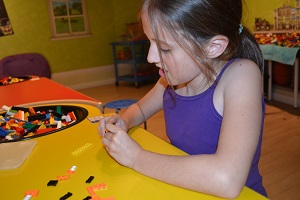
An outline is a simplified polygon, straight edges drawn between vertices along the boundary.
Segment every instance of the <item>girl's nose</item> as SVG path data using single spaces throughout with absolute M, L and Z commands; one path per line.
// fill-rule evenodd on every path
M 149 49 L 147 59 L 149 63 L 159 63 L 160 61 L 159 52 L 158 54 L 157 46 L 152 44 L 151 44 Z

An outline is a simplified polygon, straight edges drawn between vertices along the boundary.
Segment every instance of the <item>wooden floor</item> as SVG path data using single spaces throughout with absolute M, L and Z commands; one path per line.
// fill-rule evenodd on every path
M 275 200 L 300 200 L 300 108 L 296 109 L 289 105 L 284 104 L 277 102 L 271 101 L 267 103 L 265 122 L 265 128 L 263 138 L 262 154 L 260 164 L 259 166 L 264 179 L 263 178 L 264 185 L 268 193 L 270 199 Z M 112 85 L 101 86 L 92 88 L 78 90 L 78 91 L 104 103 L 118 99 L 125 99 L 127 98 L 138 99 L 143 96 L 153 87 L 154 83 L 148 83 L 140 86 L 140 88 L 136 88 L 131 84 L 121 82 L 119 87 Z M 167 141 L 169 141 L 165 133 L 164 118 L 163 112 L 159 112 L 147 121 L 148 131 Z M 105 109 L 105 113 L 114 112 L 114 110 Z

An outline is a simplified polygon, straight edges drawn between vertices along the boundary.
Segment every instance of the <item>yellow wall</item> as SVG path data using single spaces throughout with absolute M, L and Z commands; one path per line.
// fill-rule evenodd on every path
M 93 37 L 55 41 L 50 41 L 50 27 L 48 13 L 47 0 L 3 0 L 14 32 L 14 35 L 0 37 L 0 59 L 6 56 L 20 53 L 37 52 L 45 56 L 50 64 L 53 73 L 100 66 L 109 65 L 113 63 L 111 46 L 108 44 L 118 39 L 118 36 L 125 32 L 125 23 L 136 22 L 136 11 L 139 0 L 132 0 L 128 1 L 120 0 L 87 0 L 87 9 L 89 20 L 90 30 Z
M 114 12 L 114 19 L 116 34 L 117 32 L 118 36 L 124 33 L 126 28 L 126 24 L 129 23 L 138 21 L 137 17 L 140 0 L 113 0 L 112 3 L 113 8 Z
M 268 20 L 271 25 L 275 24 L 274 23 L 274 10 L 280 7 L 288 1 L 284 0 L 245 0 L 246 4 L 245 9 L 243 23 L 251 30 L 253 30 L 255 17 L 256 18 L 260 18 Z M 287 4 L 293 7 L 295 6 L 295 1 L 291 0 L 289 4 Z
M 6 56 L 20 53 L 35 52 L 43 54 L 49 62 L 53 73 L 69 71 L 79 69 L 111 65 L 113 62 L 111 46 L 108 43 L 119 39 L 119 36 L 125 32 L 125 24 L 137 21 L 136 17 L 138 4 L 141 0 L 87 0 L 87 5 L 90 29 L 92 37 L 57 41 L 50 41 L 50 27 L 48 15 L 47 0 L 4 0 L 5 5 L 14 31 L 14 35 L 0 37 L 0 59 Z M 253 24 L 256 17 L 266 18 L 273 25 L 273 10 L 279 7 L 287 1 L 285 0 L 245 0 L 248 11 L 244 17 L 244 25 L 248 26 L 252 31 Z M 290 3 L 294 6 L 294 2 Z

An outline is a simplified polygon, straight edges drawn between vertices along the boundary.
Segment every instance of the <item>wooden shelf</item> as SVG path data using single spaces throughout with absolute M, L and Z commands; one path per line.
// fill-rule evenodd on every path
M 270 33 L 274 34 L 283 33 L 289 33 L 298 32 L 300 31 L 299 29 L 295 30 L 289 29 L 278 30 L 270 29 L 269 31 L 265 30 L 259 31 L 253 31 L 253 34 L 266 34 Z
M 138 65 L 140 64 L 144 64 L 148 63 L 147 60 L 147 56 L 150 43 L 149 40 L 143 40 L 139 41 L 125 41 L 115 42 L 111 43 L 113 50 L 114 62 L 116 85 L 117 86 L 119 85 L 119 81 L 134 82 L 136 87 L 138 88 L 139 86 L 139 82 L 142 82 L 148 80 L 154 80 L 157 76 L 158 78 L 158 74 L 159 73 L 145 76 L 140 76 L 138 73 Z M 120 64 L 131 64 L 133 67 L 133 75 L 127 75 L 121 76 L 118 71 L 119 65 Z M 117 57 L 118 52 L 117 47 L 128 47 L 130 56 L 130 59 L 126 60 L 124 60 L 118 59 L 118 55 Z M 152 65 L 154 64 L 149 64 Z

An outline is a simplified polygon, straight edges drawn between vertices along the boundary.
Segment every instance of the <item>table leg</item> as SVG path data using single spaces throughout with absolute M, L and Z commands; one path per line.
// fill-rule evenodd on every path
M 298 78 L 299 70 L 299 59 L 297 58 L 295 59 L 294 70 L 294 108 L 297 108 L 298 106 L 298 90 L 299 76 Z
M 268 60 L 268 73 L 269 77 L 268 82 L 268 100 L 272 100 L 272 61 L 270 60 Z

